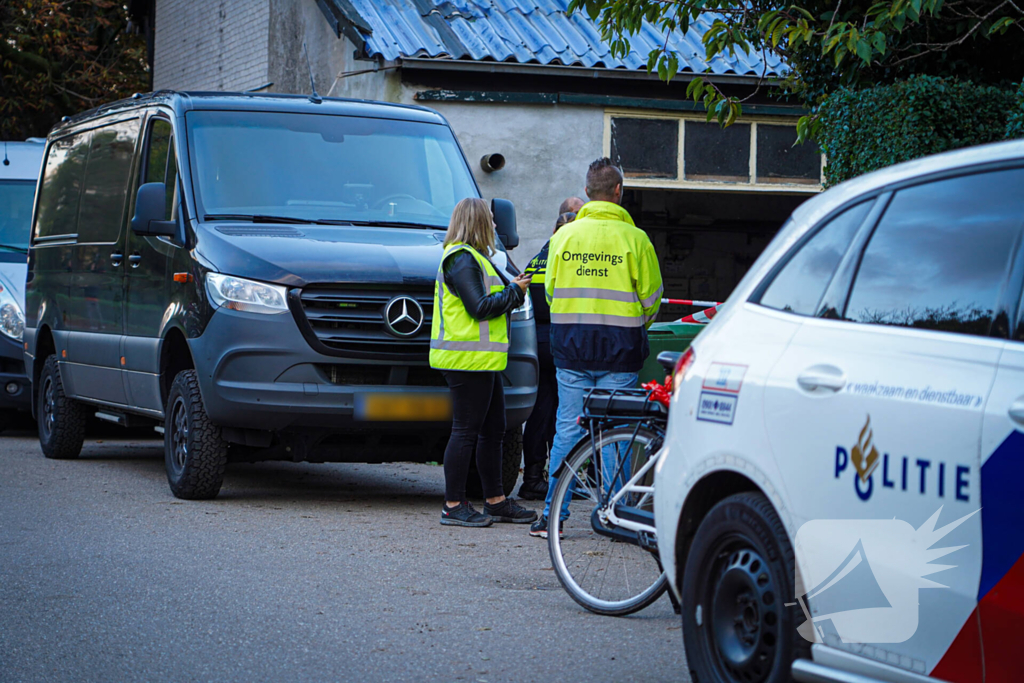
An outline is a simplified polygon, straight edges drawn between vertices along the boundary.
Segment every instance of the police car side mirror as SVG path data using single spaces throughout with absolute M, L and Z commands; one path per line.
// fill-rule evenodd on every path
M 166 188 L 164 183 L 156 182 L 141 184 L 138 190 L 135 205 L 135 213 L 131 221 L 131 228 L 136 234 L 146 236 L 156 236 L 175 237 L 177 233 L 177 222 L 162 220 L 166 214 Z
M 514 205 L 511 201 L 504 199 L 492 199 L 491 208 L 494 218 L 497 233 L 506 249 L 511 250 L 519 245 L 519 238 L 516 227 L 516 221 Z

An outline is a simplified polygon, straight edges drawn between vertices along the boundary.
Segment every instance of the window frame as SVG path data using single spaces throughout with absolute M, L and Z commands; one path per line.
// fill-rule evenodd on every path
M 685 122 L 707 123 L 706 115 L 696 113 L 670 113 L 631 109 L 606 108 L 604 112 L 602 149 L 604 156 L 611 156 L 611 120 L 617 118 L 675 120 L 678 124 L 677 174 L 675 178 L 637 177 L 625 177 L 624 188 L 653 189 L 713 190 L 731 192 L 764 192 L 780 194 L 803 194 L 808 196 L 822 192 L 824 179 L 825 155 L 821 155 L 818 184 L 776 182 L 759 182 L 757 174 L 757 124 L 793 126 L 794 130 L 799 117 L 754 115 L 743 115 L 741 123 L 750 124 L 749 165 L 749 178 L 747 182 L 700 180 L 687 180 L 685 174 Z
M 149 155 L 149 145 L 152 125 L 159 119 L 171 125 L 171 145 L 174 156 L 175 169 L 178 179 L 178 235 L 173 238 L 165 236 L 147 236 L 135 234 L 129 225 L 130 239 L 139 239 L 156 240 L 176 248 L 188 247 L 190 243 L 188 237 L 189 232 L 187 228 L 189 211 L 186 202 L 185 179 L 182 173 L 179 152 L 181 148 L 178 128 L 172 111 L 154 108 L 146 110 L 139 139 L 140 147 L 137 154 L 137 168 L 133 171 L 129 195 L 129 216 L 134 216 L 138 189 L 145 181 L 145 177 L 148 171 Z

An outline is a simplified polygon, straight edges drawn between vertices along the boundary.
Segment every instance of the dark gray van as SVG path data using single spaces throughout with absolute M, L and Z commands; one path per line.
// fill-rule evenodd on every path
M 456 140 L 443 117 L 426 108 L 297 96 L 159 92 L 108 105 L 62 122 L 49 135 L 36 202 L 26 284 L 25 356 L 44 455 L 55 459 L 79 456 L 89 415 L 126 425 L 152 424 L 164 434 L 166 467 L 171 490 L 181 498 L 209 498 L 219 493 L 227 462 L 266 460 L 376 462 L 441 460 L 450 430 L 450 405 L 443 377 L 427 365 L 433 292 L 444 232 L 455 202 L 480 194 Z M 521 459 L 521 425 L 533 407 L 537 381 L 535 329 L 530 301 L 512 315 L 511 355 L 504 376 L 507 407 L 504 472 L 506 492 L 513 488 Z M 498 234 L 507 249 L 518 243 L 513 206 L 505 200 L 493 200 Z M 516 272 L 504 251 L 495 260 Z

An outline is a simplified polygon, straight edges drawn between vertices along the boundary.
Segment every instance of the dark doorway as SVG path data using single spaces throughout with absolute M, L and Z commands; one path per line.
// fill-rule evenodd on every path
M 623 198 L 623 206 L 629 211 L 637 225 L 649 235 L 658 254 L 667 298 L 724 301 L 729 295 L 796 207 L 813 195 L 667 190 L 627 189 Z M 675 320 L 698 309 L 667 305 L 662 307 L 658 321 Z

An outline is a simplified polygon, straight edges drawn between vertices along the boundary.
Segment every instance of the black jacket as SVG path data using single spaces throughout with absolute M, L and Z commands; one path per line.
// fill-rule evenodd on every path
M 467 311 L 473 318 L 480 321 L 493 319 L 510 312 L 524 303 L 525 295 L 518 285 L 510 283 L 501 271 L 497 271 L 503 282 L 507 283 L 505 288 L 500 292 L 488 293 L 488 288 L 484 286 L 483 272 L 473 256 L 465 251 L 458 251 L 444 260 L 443 271 L 446 286 L 461 300 Z

